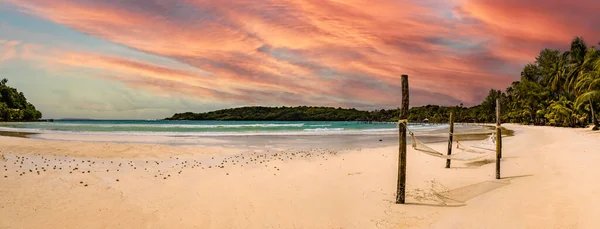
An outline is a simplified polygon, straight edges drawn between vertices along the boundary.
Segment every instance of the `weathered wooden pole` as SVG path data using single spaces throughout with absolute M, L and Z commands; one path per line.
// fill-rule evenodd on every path
M 591 113 L 592 123 L 594 124 L 594 128 L 595 127 L 599 125 L 598 121 L 595 116 L 594 107 L 593 109 L 593 104 L 590 99 L 589 101 L 588 99 L 590 105 Z
M 502 156 L 502 147 L 501 138 L 502 136 L 500 114 L 500 100 L 496 98 L 496 117 L 497 115 L 496 122 L 496 152 L 497 150 L 496 157 L 496 179 L 500 179 L 500 163 Z
M 402 105 L 400 110 L 399 121 L 399 150 L 398 173 L 397 189 L 396 198 L 396 204 L 405 204 L 406 173 L 406 162 L 407 146 L 406 142 L 407 138 L 408 113 L 409 105 L 409 96 L 408 75 L 401 75 L 402 95 Z
M 453 135 L 454 128 L 453 113 L 454 113 L 453 110 L 450 114 L 450 127 L 449 134 L 448 149 L 447 154 L 449 157 L 452 153 L 452 149 Z M 451 160 L 447 158 L 446 163 L 446 168 L 450 168 L 451 164 Z

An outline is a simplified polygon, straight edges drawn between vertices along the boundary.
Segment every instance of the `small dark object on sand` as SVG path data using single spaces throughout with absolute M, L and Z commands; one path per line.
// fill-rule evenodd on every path
M 86 187 L 89 185 L 87 184 L 83 185 Z
M 379 139 L 380 143 L 382 140 L 383 139 Z
M 116 179 L 117 182 L 119 182 L 119 179 Z
M 83 184 L 82 180 L 81 182 L 80 180 L 80 184 Z

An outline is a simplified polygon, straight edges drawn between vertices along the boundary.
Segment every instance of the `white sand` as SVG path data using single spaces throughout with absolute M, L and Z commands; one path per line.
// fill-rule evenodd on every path
M 0 228 L 312 228 L 595 228 L 596 217 L 600 212 L 600 185 L 596 182 L 600 169 L 600 134 L 588 130 L 504 125 L 516 131 L 516 137 L 505 138 L 501 180 L 494 180 L 494 160 L 475 163 L 453 162 L 453 169 L 444 169 L 445 160 L 421 154 L 409 149 L 408 159 L 407 192 L 408 205 L 394 205 L 397 168 L 397 147 L 358 149 L 335 153 L 322 150 L 292 154 L 293 150 L 274 156 L 258 157 L 242 149 L 212 147 L 76 142 L 68 142 L 0 137 L 0 151 L 7 160 L 0 160 Z M 433 144 L 435 149 L 444 150 L 446 143 Z M 23 165 L 16 161 L 18 157 L 25 157 Z M 43 165 L 47 171 L 37 174 Z M 223 160 L 225 168 L 218 168 Z

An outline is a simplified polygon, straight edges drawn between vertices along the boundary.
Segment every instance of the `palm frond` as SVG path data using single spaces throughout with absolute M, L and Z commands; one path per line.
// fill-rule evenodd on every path
M 591 101 L 595 101 L 600 100 L 600 90 L 594 90 L 596 91 L 592 91 L 584 93 L 577 97 L 575 104 L 576 107 L 579 107 L 586 102 Z

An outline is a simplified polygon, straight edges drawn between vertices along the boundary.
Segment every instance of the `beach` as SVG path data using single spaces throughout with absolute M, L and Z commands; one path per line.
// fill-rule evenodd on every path
M 228 145 L 228 140 L 212 140 L 203 145 L 98 142 L 73 139 L 68 141 L 0 136 L 0 228 L 506 228 L 594 228 L 595 217 L 600 210 L 600 188 L 595 177 L 600 171 L 600 134 L 586 129 L 540 127 L 505 124 L 503 126 L 514 131 L 514 136 L 503 138 L 502 180 L 495 180 L 494 156 L 474 162 L 453 161 L 450 169 L 445 168 L 445 160 L 420 153 L 409 147 L 407 162 L 407 205 L 395 204 L 398 155 L 398 148 L 392 135 L 378 141 L 375 137 L 347 147 L 328 148 L 324 143 L 302 148 L 291 145 L 262 144 L 276 147 L 245 147 L 241 144 Z M 428 144 L 443 153 L 447 146 L 447 141 Z

